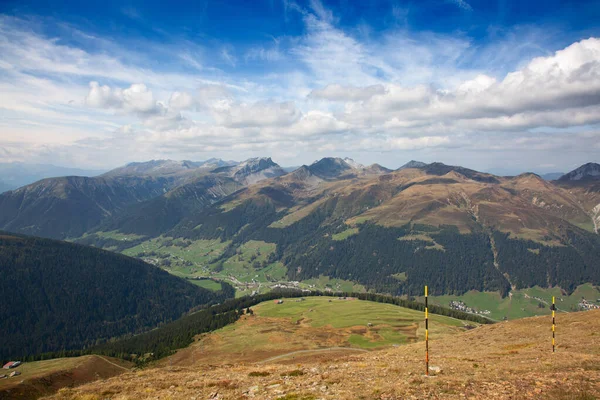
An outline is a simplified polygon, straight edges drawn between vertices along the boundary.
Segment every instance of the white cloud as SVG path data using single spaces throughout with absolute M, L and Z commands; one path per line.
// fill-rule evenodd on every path
M 310 97 L 313 98 L 334 101 L 362 101 L 367 100 L 376 95 L 380 95 L 385 93 L 385 87 L 381 84 L 364 87 L 358 87 L 344 86 L 337 84 L 331 84 L 322 89 L 316 89 L 311 92 Z
M 294 102 L 283 102 L 279 103 L 259 102 L 253 104 L 222 102 L 213 109 L 213 114 L 218 124 L 226 126 L 239 128 L 244 127 L 248 127 L 289 126 L 300 117 L 301 113 L 295 106 Z
M 16 159 L 33 153 L 37 157 L 65 157 L 74 148 L 100 163 L 123 164 L 135 153 L 137 158 L 196 158 L 194 154 L 240 158 L 268 152 L 296 155 L 305 162 L 315 159 L 313 152 L 411 152 L 432 157 L 494 152 L 530 151 L 558 151 L 562 147 L 583 155 L 598 149 L 597 133 L 600 122 L 600 38 L 584 39 L 554 53 L 540 50 L 541 57 L 513 60 L 509 72 L 489 66 L 497 61 L 473 63 L 473 59 L 493 56 L 491 48 L 480 49 L 465 35 L 449 36 L 394 28 L 372 39 L 367 35 L 361 37 L 339 27 L 335 16 L 318 1 L 311 1 L 309 10 L 292 3 L 286 4 L 305 24 L 306 32 L 298 37 L 275 38 L 250 49 L 237 49 L 245 63 L 239 63 L 232 46 L 220 43 L 211 52 L 189 43 L 159 52 L 168 55 L 160 69 L 140 55 L 127 59 L 125 50 L 114 43 L 101 43 L 104 50 L 98 52 L 45 35 L 13 17 L 0 17 L 0 153 Z M 260 68 L 260 74 L 243 70 L 247 63 Z M 227 74 L 214 65 L 237 67 Z M 478 68 L 462 67 L 466 59 Z M 89 41 L 108 40 L 90 37 Z
M 455 4 L 462 9 L 466 10 L 467 11 L 471 11 L 473 10 L 470 4 L 468 3 L 464 0 L 450 0 L 451 2 Z
M 125 89 L 117 88 L 113 89 L 105 85 L 101 87 L 98 82 L 91 81 L 89 85 L 90 87 L 89 92 L 85 99 L 86 104 L 91 107 L 103 108 L 121 110 L 134 113 L 151 115 L 152 114 L 160 114 L 165 111 L 165 107 L 160 103 L 156 101 L 151 90 L 148 89 L 145 84 L 141 83 L 132 84 L 129 88 Z

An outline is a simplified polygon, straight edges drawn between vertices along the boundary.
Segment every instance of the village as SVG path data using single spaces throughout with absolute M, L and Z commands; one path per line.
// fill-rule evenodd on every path
M 449 303 L 449 307 L 454 310 L 456 310 L 468 313 L 480 315 L 488 315 L 492 313 L 488 310 L 477 310 L 474 308 L 468 306 L 462 301 L 450 301 Z
M 582 298 L 582 300 L 578 303 L 578 307 L 580 310 L 587 311 L 591 310 L 600 309 L 600 299 L 597 299 L 595 303 L 589 301 L 584 298 Z

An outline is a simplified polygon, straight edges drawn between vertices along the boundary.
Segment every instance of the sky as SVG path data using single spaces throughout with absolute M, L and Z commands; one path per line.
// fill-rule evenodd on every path
M 586 162 L 600 162 L 600 5 L 597 1 L 427 0 L 413 1 L 337 0 L 169 1 L 104 1 L 100 2 L 27 0 L 0 0 L 0 162 L 46 163 L 79 168 L 111 169 L 129 162 L 155 159 L 202 160 L 214 157 L 237 160 L 265 156 L 284 166 L 307 164 L 326 156 L 350 157 L 363 164 L 378 163 L 394 169 L 410 160 L 435 161 L 503 174 L 531 171 L 539 173 L 569 171 Z

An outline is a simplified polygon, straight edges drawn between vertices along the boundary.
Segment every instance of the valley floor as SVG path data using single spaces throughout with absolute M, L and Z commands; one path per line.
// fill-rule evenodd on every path
M 433 336 L 430 345 L 432 366 L 440 367 L 440 372 L 431 377 L 424 377 L 424 346 L 422 342 L 361 354 L 354 354 L 340 358 L 330 358 L 318 355 L 297 360 L 275 360 L 265 363 L 246 362 L 233 365 L 209 365 L 198 363 L 186 367 L 166 366 L 125 373 L 121 376 L 71 389 L 63 389 L 52 398 L 56 400 L 93 399 L 289 399 L 531 399 L 594 399 L 600 396 L 600 310 L 557 315 L 557 351 L 552 354 L 550 321 L 548 317 L 536 317 L 483 326 L 455 335 Z

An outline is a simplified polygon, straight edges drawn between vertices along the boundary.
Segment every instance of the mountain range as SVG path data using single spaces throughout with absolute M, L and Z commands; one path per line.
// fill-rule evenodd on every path
M 71 176 L 96 176 L 101 174 L 105 171 L 99 170 L 83 169 L 64 167 L 47 164 L 31 164 L 19 162 L 11 163 L 0 163 L 0 193 L 33 183 L 39 180 L 52 177 Z
M 218 240 L 224 247 L 223 253 L 202 267 L 217 271 L 250 243 L 262 242 L 275 246 L 267 262 L 282 264 L 288 280 L 305 280 L 325 276 L 358 282 L 369 289 L 394 294 L 417 294 L 427 282 L 435 293 L 463 293 L 471 289 L 508 292 L 512 289 L 535 286 L 560 286 L 567 291 L 584 282 L 600 283 L 600 269 L 595 261 L 600 255 L 600 181 L 598 164 L 588 163 L 550 183 L 533 173 L 502 177 L 458 166 L 412 161 L 394 171 L 376 164 L 365 166 L 348 159 L 326 157 L 288 173 L 269 158 L 255 158 L 239 163 L 212 159 L 204 162 L 162 160 L 130 164 L 94 178 L 69 177 L 48 179 L 0 195 L 0 228 L 10 231 L 76 241 L 121 251 L 154 238 L 165 237 L 188 241 Z M 107 237 L 106 232 L 133 235 L 138 239 L 132 242 Z

